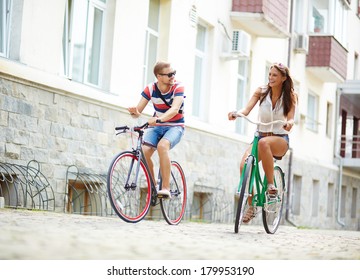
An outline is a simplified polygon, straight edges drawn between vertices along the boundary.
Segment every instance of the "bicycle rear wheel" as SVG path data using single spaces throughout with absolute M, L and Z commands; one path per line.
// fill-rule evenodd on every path
M 277 189 L 277 194 L 275 198 L 271 198 L 266 194 L 266 201 L 262 210 L 263 223 L 265 230 L 268 234 L 274 234 L 277 230 L 280 224 L 281 219 L 284 200 L 285 189 L 285 185 L 284 174 L 282 170 L 279 166 L 275 166 L 274 171 L 274 183 Z
M 250 155 L 247 159 L 246 166 L 244 172 L 244 176 L 242 180 L 241 187 L 236 215 L 235 222 L 235 233 L 239 233 L 238 232 L 243 220 L 243 217 L 246 212 L 251 205 L 249 205 L 248 198 L 250 194 L 250 184 L 253 167 L 254 158 Z
M 151 192 L 150 177 L 144 164 L 141 160 L 139 167 L 137 180 L 135 177 L 139 159 L 133 152 L 127 151 L 119 154 L 114 158 L 109 168 L 107 176 L 107 188 L 110 202 L 112 207 L 118 216 L 123 220 L 127 222 L 134 223 L 138 222 L 144 218 L 149 209 L 151 201 Z
M 185 177 L 184 173 L 179 163 L 172 161 L 171 164 L 170 190 L 171 194 L 171 199 L 160 199 L 160 203 L 162 212 L 164 217 L 168 224 L 175 225 L 179 224 L 182 219 L 185 212 L 187 197 L 187 189 Z

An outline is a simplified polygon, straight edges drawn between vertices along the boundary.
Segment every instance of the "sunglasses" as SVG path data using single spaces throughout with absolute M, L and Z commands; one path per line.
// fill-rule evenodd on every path
M 159 73 L 158 75 L 163 76 L 168 76 L 166 77 L 170 78 L 176 75 L 176 71 L 172 72 L 171 72 L 167 74 L 163 74 Z

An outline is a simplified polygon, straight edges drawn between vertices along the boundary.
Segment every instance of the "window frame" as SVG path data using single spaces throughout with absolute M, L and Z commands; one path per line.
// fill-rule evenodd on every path
M 237 88 L 236 95 L 236 108 L 242 108 L 246 105 L 247 99 L 247 78 L 249 74 L 248 72 L 249 68 L 248 61 L 246 60 L 240 60 L 238 61 L 237 70 L 237 75 L 236 82 L 237 80 L 236 90 Z M 237 118 L 236 127 L 236 132 L 240 134 L 245 134 L 246 124 L 245 120 L 242 118 Z M 241 65 L 242 63 L 243 67 L 243 73 L 240 73 Z M 239 88 L 240 86 L 241 84 L 241 88 Z
M 310 91 L 308 92 L 307 111 L 307 115 L 306 128 L 314 132 L 318 132 L 319 128 L 319 124 L 318 120 L 319 116 L 319 96 L 314 93 Z M 313 108 L 314 108 L 313 112 L 310 112 L 309 110 L 310 108 L 309 103 L 310 97 L 313 97 L 314 99 L 314 104 Z
M 1 36 L 0 40 L 1 44 L 0 49 L 0 56 L 8 58 L 9 57 L 10 33 L 11 29 L 10 28 L 10 22 L 12 11 L 12 0 L 0 0 L 0 5 L 2 6 L 1 11 L 2 11 L 1 16 L 2 21 L 0 27 L 1 28 L 0 35 Z
M 153 68 L 157 60 L 158 52 L 159 36 L 160 38 L 159 27 L 160 27 L 159 20 L 160 11 L 161 7 L 160 0 L 156 0 L 156 5 L 158 9 L 157 14 L 158 15 L 157 19 L 158 21 L 156 25 L 157 30 L 156 30 L 150 26 L 151 14 L 151 3 L 154 0 L 150 0 L 149 3 L 148 20 L 145 35 L 145 45 L 144 54 L 143 77 L 143 85 L 144 87 L 153 81 L 154 81 Z M 151 49 L 151 39 L 152 37 L 156 39 L 156 45 L 155 49 Z
M 87 6 L 85 20 L 85 32 L 84 45 L 81 51 L 83 58 L 79 65 L 82 73 L 80 79 L 74 79 L 73 71 L 74 67 L 74 42 L 73 35 L 74 31 L 73 27 L 75 23 L 74 16 L 75 2 L 80 0 L 67 0 L 64 19 L 63 48 L 63 58 L 62 65 L 63 67 L 62 74 L 68 78 L 81 83 L 99 88 L 102 88 L 102 77 L 103 65 L 102 65 L 104 50 L 104 40 L 106 16 L 106 1 L 102 0 L 88 0 L 86 3 Z M 96 9 L 102 12 L 101 22 L 100 39 L 97 53 L 98 57 L 98 64 L 96 77 L 97 81 L 96 84 L 89 79 L 89 68 L 91 64 L 90 50 L 93 46 L 94 29 L 91 29 L 94 25 Z M 89 29 L 93 31 L 89 34 Z
M 193 98 L 192 102 L 192 115 L 196 118 L 200 118 L 198 119 L 206 121 L 206 108 L 205 104 L 207 104 L 205 91 L 206 89 L 205 85 L 207 84 L 205 79 L 206 75 L 206 68 L 208 56 L 207 51 L 208 53 L 208 45 L 209 29 L 207 25 L 198 21 L 197 26 L 197 34 L 195 47 L 194 68 Z M 203 28 L 204 32 L 203 41 L 202 40 L 203 49 L 199 49 L 197 45 L 199 31 L 199 27 Z M 200 59 L 200 69 L 198 69 L 197 60 Z
M 346 3 L 342 0 L 311 0 L 309 8 L 309 12 L 308 16 L 309 20 L 308 25 L 308 30 L 310 34 L 314 34 L 331 35 L 335 37 L 341 44 L 345 46 L 347 41 L 347 27 L 348 7 Z M 318 16 L 318 20 L 315 19 L 314 14 L 315 9 Z M 321 5 L 324 5 L 325 3 L 326 7 L 320 10 Z

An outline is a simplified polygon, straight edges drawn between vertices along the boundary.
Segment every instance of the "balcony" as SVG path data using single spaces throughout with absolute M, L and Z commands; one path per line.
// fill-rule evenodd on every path
M 235 28 L 241 29 L 251 34 L 261 37 L 286 38 L 290 37 L 289 30 L 289 20 L 290 7 L 288 0 L 232 0 L 232 10 L 230 15 Z
M 338 90 L 340 103 L 339 111 L 341 114 L 341 121 L 339 129 L 339 137 L 337 146 L 340 156 L 342 159 L 342 166 L 360 172 L 360 80 L 347 80 L 345 83 L 338 85 Z
M 309 37 L 309 48 L 306 60 L 306 66 L 308 71 L 320 79 L 324 82 L 344 83 L 347 73 L 347 50 L 332 36 L 314 35 Z

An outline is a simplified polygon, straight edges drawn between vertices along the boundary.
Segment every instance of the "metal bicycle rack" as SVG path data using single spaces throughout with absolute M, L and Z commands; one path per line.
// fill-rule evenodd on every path
M 26 166 L 15 164 L 0 162 L 0 197 L 4 197 L 6 207 L 18 208 L 35 209 L 53 211 L 55 211 L 55 198 L 53 190 L 44 174 L 40 170 L 40 164 L 36 161 L 32 159 Z
M 68 167 L 66 177 L 66 182 L 64 204 L 64 208 L 65 212 L 76 214 L 96 215 L 101 216 L 115 215 L 109 203 L 106 187 L 107 185 L 106 181 L 107 179 L 105 174 L 96 174 L 86 171 L 80 171 L 77 166 L 73 165 Z

